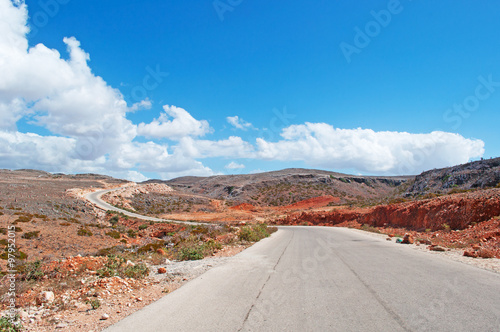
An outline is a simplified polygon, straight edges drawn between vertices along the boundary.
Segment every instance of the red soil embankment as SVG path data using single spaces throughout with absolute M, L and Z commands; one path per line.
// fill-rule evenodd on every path
M 450 195 L 431 199 L 380 206 L 362 209 L 340 209 L 328 212 L 317 212 L 292 214 L 276 221 L 277 224 L 297 225 L 306 223 L 314 225 L 334 225 L 347 222 L 356 222 L 373 226 L 382 226 L 386 225 L 410 229 L 421 230 L 425 229 L 436 230 L 448 227 L 452 229 L 463 229 L 473 222 L 478 223 L 500 215 L 500 190 L 496 189 L 479 191 L 461 194 Z
M 326 195 L 324 196 L 315 197 L 308 199 L 304 200 L 285 206 L 281 208 L 284 209 L 300 209 L 315 208 L 322 207 L 326 206 L 332 202 L 336 203 L 340 203 L 340 198 L 331 196 L 332 195 Z
M 238 205 L 228 208 L 232 210 L 249 211 L 256 211 L 256 207 L 251 204 L 247 203 L 243 203 Z

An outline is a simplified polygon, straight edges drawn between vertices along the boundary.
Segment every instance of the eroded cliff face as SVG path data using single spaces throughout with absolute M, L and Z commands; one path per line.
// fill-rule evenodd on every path
M 433 231 L 446 228 L 453 229 L 463 229 L 473 223 L 478 223 L 500 215 L 500 189 L 495 189 L 458 194 L 417 201 L 378 206 L 369 208 L 349 208 L 339 209 L 327 212 L 304 212 L 290 215 L 278 220 L 276 224 L 289 225 L 298 225 L 307 223 L 311 225 L 334 225 L 349 222 L 356 222 L 373 226 L 384 226 L 403 227 L 408 229 L 419 230 L 429 229 Z

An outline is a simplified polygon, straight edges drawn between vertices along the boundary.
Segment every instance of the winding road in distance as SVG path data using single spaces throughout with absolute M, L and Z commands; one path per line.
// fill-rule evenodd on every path
M 500 274 L 484 270 L 437 255 L 412 249 L 356 230 L 328 227 L 298 227 L 279 227 L 279 231 L 232 258 L 225 264 L 215 267 L 182 287 L 105 330 L 109 332 L 200 331 L 494 331 L 500 331 Z
M 107 211 L 109 210 L 119 212 L 131 217 L 149 221 L 162 222 L 168 222 L 185 224 L 196 225 L 201 225 L 204 223 L 197 222 L 193 222 L 172 220 L 157 218 L 143 215 L 127 211 L 116 207 L 108 203 L 101 199 L 101 196 L 107 193 L 124 188 L 122 187 L 117 188 L 101 190 L 86 194 L 84 198 L 99 208 Z

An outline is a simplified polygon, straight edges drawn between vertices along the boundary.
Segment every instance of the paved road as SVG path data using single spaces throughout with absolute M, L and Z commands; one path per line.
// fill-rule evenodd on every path
M 133 314 L 106 330 L 107 332 L 150 331 L 500 331 L 500 275 L 413 249 L 349 229 L 314 227 L 280 227 L 279 231 L 236 256 L 226 264 L 216 267 L 156 302 Z
M 122 188 L 115 188 L 113 189 L 109 189 L 96 191 L 85 195 L 85 199 L 100 208 L 106 211 L 108 210 L 120 212 L 128 216 L 138 218 L 143 220 L 159 222 L 167 222 L 180 223 L 194 225 L 200 225 L 205 223 L 195 222 L 179 221 L 163 219 L 147 216 L 142 215 L 130 212 L 116 207 L 107 203 L 101 199 L 101 196 L 109 192 L 117 190 Z

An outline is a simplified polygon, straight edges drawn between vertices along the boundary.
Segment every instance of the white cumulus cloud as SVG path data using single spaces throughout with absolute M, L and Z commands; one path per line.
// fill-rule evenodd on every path
M 245 165 L 237 163 L 233 161 L 228 164 L 224 166 L 226 167 L 224 168 L 229 169 L 241 169 L 245 168 Z
M 252 124 L 240 118 L 238 117 L 240 116 L 235 116 L 231 117 L 226 117 L 227 122 L 233 126 L 238 129 L 247 130 L 247 129 L 252 127 Z
M 165 112 L 161 114 L 159 118 L 147 124 L 143 123 L 139 124 L 138 129 L 138 134 L 142 136 L 160 138 L 179 139 L 186 136 L 203 136 L 211 131 L 209 124 L 206 120 L 197 120 L 185 110 L 179 107 L 165 105 L 163 108 Z
M 467 139 L 457 134 L 436 131 L 428 134 L 414 134 L 403 132 L 392 132 L 386 131 L 378 132 L 368 129 L 339 129 L 324 123 L 306 123 L 299 125 L 293 125 L 284 129 L 281 134 L 282 140 L 275 142 L 268 142 L 261 138 L 257 139 L 257 157 L 265 160 L 302 161 L 311 166 L 332 169 L 354 169 L 369 173 L 382 174 L 415 174 L 429 169 L 464 163 L 473 158 L 482 156 L 484 152 L 484 144 L 481 140 Z
M 289 126 L 282 131 L 280 141 L 268 141 L 259 137 L 254 143 L 237 136 L 212 140 L 199 138 L 213 132 L 207 120 L 197 120 L 185 109 L 171 105 L 165 105 L 161 114 L 150 123 L 133 124 L 127 117 L 127 113 L 152 108 L 152 102 L 147 99 L 128 106 L 121 92 L 93 73 L 89 65 L 91 58 L 75 37 L 63 38 L 70 58 L 64 59 L 58 51 L 41 44 L 29 46 L 26 34 L 30 31 L 27 25 L 28 9 L 23 1 L 0 0 L 0 168 L 34 168 L 57 172 L 89 172 L 107 174 L 139 181 L 147 179 L 141 172 L 158 174 L 164 178 L 188 175 L 211 175 L 216 174 L 197 159 L 207 158 L 250 158 L 264 160 L 301 161 L 310 166 L 331 169 L 354 169 L 365 173 L 386 174 L 414 174 L 428 169 L 463 163 L 483 155 L 484 143 L 480 140 L 468 139 L 456 134 L 437 131 L 425 134 L 386 131 L 378 132 L 368 129 L 340 129 L 324 123 L 308 123 Z M 16 126 L 20 120 L 43 127 L 49 134 L 21 133 Z M 225 118 L 235 129 L 246 130 L 253 128 L 252 124 L 236 116 Z M 243 168 L 243 165 L 233 162 L 226 165 L 227 169 Z M 158 143 L 153 139 L 170 139 L 172 144 Z

